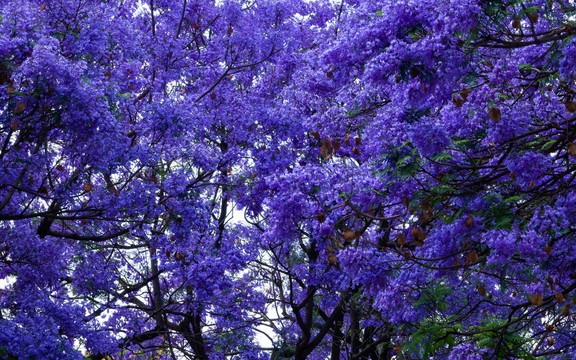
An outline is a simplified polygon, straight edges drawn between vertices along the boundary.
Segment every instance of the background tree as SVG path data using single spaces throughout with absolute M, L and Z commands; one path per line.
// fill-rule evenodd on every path
M 574 157 L 574 3 L 566 1 L 455 1 L 243 2 L 30 0 L 0 4 L 0 97 L 1 101 L 0 260 L 0 357 L 21 359 L 82 358 L 82 348 L 92 357 L 194 359 L 244 358 L 347 359 L 570 359 L 574 356 L 573 291 L 576 286 L 573 237 Z M 272 345 L 263 347 L 258 337 L 268 337 Z

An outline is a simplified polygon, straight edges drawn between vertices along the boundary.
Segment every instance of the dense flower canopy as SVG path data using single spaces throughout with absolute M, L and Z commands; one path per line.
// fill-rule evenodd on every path
M 0 11 L 0 359 L 386 359 L 482 360 L 487 359 L 573 359 L 576 355 L 576 139 L 576 3 L 572 0 L 395 0 L 376 1 L 222 0 L 3 0 Z

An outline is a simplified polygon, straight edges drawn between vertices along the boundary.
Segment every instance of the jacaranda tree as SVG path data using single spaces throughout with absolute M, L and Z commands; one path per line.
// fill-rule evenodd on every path
M 576 115 L 576 4 L 571 0 L 240 1 L 154 0 L 4 0 L 0 6 L 0 359 L 392 359 L 477 360 L 500 359 L 573 359 L 576 355 Z

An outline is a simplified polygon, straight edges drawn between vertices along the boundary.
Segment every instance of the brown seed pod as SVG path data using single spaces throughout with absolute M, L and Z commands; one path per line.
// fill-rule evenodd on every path
M 351 146 L 350 141 L 350 135 L 348 132 L 346 135 L 345 133 L 344 141 L 347 146 Z
M 360 153 L 357 147 L 354 147 L 352 151 L 353 154 L 355 155 L 359 155 Z
M 342 237 L 344 238 L 345 242 L 349 243 L 353 241 L 356 236 L 354 232 L 355 231 L 349 230 L 351 229 L 347 229 L 342 231 Z
M 217 96 L 216 95 L 214 92 L 210 94 L 210 99 L 215 100 Z
M 493 107 L 489 109 L 489 116 L 492 121 L 497 122 L 501 120 L 501 111 L 499 108 Z
M 85 184 L 84 183 L 83 189 L 84 191 L 89 192 L 93 189 L 93 185 L 89 183 Z
M 19 102 L 16 106 L 13 112 L 15 113 L 13 114 L 19 114 L 25 111 L 26 107 L 26 106 L 23 102 Z
M 332 143 L 333 151 L 335 152 L 339 150 L 341 146 L 339 140 L 333 140 Z
M 230 36 L 233 32 L 234 31 L 232 27 L 230 26 L 227 30 L 227 35 Z
M 567 111 L 572 114 L 575 113 L 576 113 L 576 103 L 569 101 L 570 102 L 566 102 L 565 105 L 566 111 Z
M 319 212 L 316 217 L 317 221 L 321 223 L 325 222 L 326 218 L 324 213 L 323 212 Z
M 538 14 L 534 13 L 530 14 L 529 13 L 528 17 L 531 23 L 535 24 L 537 23 L 539 18 Z
M 402 247 L 406 244 L 406 239 L 405 235 L 401 234 L 398 234 L 397 239 L 399 246 Z
M 479 259 L 477 253 L 473 250 L 472 250 L 467 254 L 466 263 L 467 266 L 477 263 Z
M 485 287 L 484 286 L 480 286 L 479 288 L 478 286 L 478 291 L 479 295 L 483 297 L 486 296 L 487 292 Z
M 335 265 L 338 261 L 338 260 L 335 254 L 333 253 L 329 253 L 327 257 L 328 260 L 330 264 Z
M 470 213 L 465 221 L 465 226 L 468 228 L 472 227 L 474 220 L 474 218 Z
M 357 137 L 355 139 L 355 143 L 357 146 L 361 145 L 361 138 Z
M 556 292 L 555 294 L 555 298 L 558 304 L 562 304 L 564 301 L 564 297 L 562 293 L 563 292 Z
M 19 129 L 19 124 L 17 120 L 14 120 L 11 124 L 10 126 L 11 130 L 15 131 Z
M 40 10 L 42 11 L 45 10 L 46 6 L 47 5 L 43 4 L 40 6 Z
M 63 170 L 63 166 L 60 164 L 59 163 L 56 167 L 56 170 L 61 171 Z
M 522 28 L 521 27 L 521 23 L 519 19 L 514 19 L 511 24 L 513 28 L 518 29 Z
M 532 305 L 538 306 L 542 305 L 543 301 L 543 297 L 541 294 L 537 293 L 533 293 L 532 295 L 531 293 L 530 300 Z
M 454 97 L 453 96 L 452 101 L 457 107 L 461 108 L 463 106 L 464 100 L 462 98 L 458 98 Z
M 547 337 L 547 342 L 549 346 L 553 346 L 555 342 L 555 338 L 551 336 Z
M 13 85 L 9 85 L 6 89 L 6 93 L 9 95 L 13 94 L 15 91 L 15 89 Z
M 328 78 L 333 78 L 333 76 L 334 76 L 332 71 L 328 71 L 326 74 Z

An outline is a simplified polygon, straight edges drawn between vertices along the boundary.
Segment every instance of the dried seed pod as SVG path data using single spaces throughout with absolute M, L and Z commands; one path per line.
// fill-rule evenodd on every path
M 332 143 L 333 151 L 335 152 L 339 150 L 341 146 L 339 140 L 333 140 Z
M 483 297 L 486 296 L 487 292 L 485 287 L 484 286 L 480 286 L 479 288 L 478 286 L 478 291 L 479 295 Z
M 356 236 L 354 232 L 355 231 L 349 230 L 351 229 L 347 229 L 342 231 L 342 237 L 344 238 L 345 242 L 349 243 L 353 241 Z
M 84 191 L 89 192 L 93 189 L 93 185 L 89 183 L 85 184 L 84 183 L 83 189 Z
M 316 217 L 317 221 L 321 223 L 325 222 L 326 218 L 324 213 L 323 212 L 319 212 Z
M 401 234 L 398 234 L 397 239 L 399 246 L 402 247 L 406 244 L 406 239 L 405 235 Z
M 25 103 L 21 102 L 19 102 L 16 106 L 13 112 L 17 115 L 25 111 L 26 107 Z
M 537 293 L 533 293 L 530 297 L 530 302 L 531 300 L 532 305 L 538 306 L 542 305 L 543 301 L 543 297 L 541 294 Z
M 511 24 L 513 28 L 518 29 L 522 28 L 521 27 L 521 23 L 519 19 L 514 19 Z
M 10 128 L 14 131 L 15 131 L 19 129 L 19 124 L 17 120 L 15 120 L 11 123 Z
M 477 253 L 473 250 L 472 250 L 467 254 L 466 263 L 467 266 L 477 263 L 479 259 Z
M 558 304 L 562 304 L 564 301 L 564 297 L 562 292 L 556 292 L 555 294 L 555 298 Z
M 575 113 L 576 113 L 576 103 L 569 101 L 570 102 L 566 102 L 565 105 L 566 111 L 567 111 L 572 114 Z
M 474 220 L 474 218 L 470 213 L 465 221 L 465 226 L 468 228 L 472 227 Z
M 335 254 L 333 253 L 329 253 L 327 257 L 328 260 L 330 264 L 335 265 L 338 261 L 338 260 Z
M 499 108 L 493 107 L 489 109 L 489 116 L 492 121 L 497 122 L 501 120 L 501 111 Z

